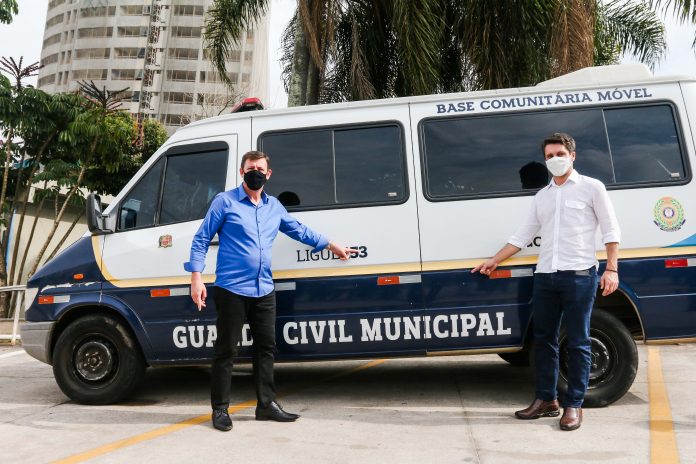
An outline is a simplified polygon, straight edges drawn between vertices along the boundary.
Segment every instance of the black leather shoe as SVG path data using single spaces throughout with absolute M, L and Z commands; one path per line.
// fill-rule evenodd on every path
M 229 416 L 227 409 L 214 409 L 212 415 L 212 421 L 214 428 L 223 431 L 230 431 L 233 427 L 232 421 Z
M 272 401 L 267 407 L 257 406 L 255 413 L 256 420 L 271 420 L 281 422 L 291 422 L 297 420 L 300 416 L 296 414 L 289 413 L 283 410 L 281 406 L 276 401 Z

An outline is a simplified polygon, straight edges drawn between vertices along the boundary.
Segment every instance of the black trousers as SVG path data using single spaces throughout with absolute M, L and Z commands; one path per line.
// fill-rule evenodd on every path
M 214 357 L 211 378 L 211 404 L 214 409 L 227 409 L 229 405 L 233 364 L 242 336 L 242 331 L 245 320 L 249 321 L 253 343 L 253 371 L 258 404 L 265 407 L 274 400 L 276 396 L 273 371 L 274 367 L 276 307 L 275 292 L 259 298 L 241 296 L 216 286 L 214 297 L 217 314 L 217 338 L 214 345 Z

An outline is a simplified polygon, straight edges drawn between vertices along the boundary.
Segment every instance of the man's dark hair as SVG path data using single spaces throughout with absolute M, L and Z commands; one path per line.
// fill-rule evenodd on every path
M 570 152 L 576 152 L 576 143 L 574 139 L 569 134 L 557 132 L 546 138 L 544 140 L 541 147 L 542 151 L 542 155 L 545 155 L 545 147 L 550 144 L 561 144 Z
M 254 160 L 265 159 L 267 162 L 269 170 L 270 168 L 270 157 L 263 152 L 259 151 L 248 151 L 242 156 L 240 169 L 243 169 L 247 160 Z

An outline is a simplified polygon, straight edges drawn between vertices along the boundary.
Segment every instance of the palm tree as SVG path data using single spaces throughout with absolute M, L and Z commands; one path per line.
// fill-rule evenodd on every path
M 298 0 L 298 8 L 283 37 L 284 76 L 291 106 L 314 103 L 532 85 L 549 78 L 591 65 L 615 62 L 621 54 L 629 53 L 653 66 L 665 51 L 664 31 L 661 23 L 653 11 L 638 1 L 613 0 L 606 5 L 599 0 L 512 0 L 506 1 L 466 0 Z M 212 53 L 214 66 L 224 75 L 226 57 L 234 46 L 241 30 L 256 21 L 267 10 L 267 0 L 216 0 L 206 22 L 206 42 Z

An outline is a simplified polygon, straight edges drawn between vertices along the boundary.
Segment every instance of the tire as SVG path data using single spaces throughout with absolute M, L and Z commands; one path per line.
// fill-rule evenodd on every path
M 54 376 L 60 388 L 70 399 L 82 404 L 99 405 L 115 403 L 127 398 L 136 388 L 144 376 L 146 366 L 140 348 L 134 340 L 125 324 L 111 317 L 102 315 L 91 315 L 77 319 L 68 326 L 59 337 L 54 348 L 53 365 Z
M 616 318 L 607 312 L 599 308 L 594 308 L 590 325 L 590 336 L 592 343 L 592 364 L 589 384 L 582 407 L 604 407 L 620 399 L 630 389 L 636 376 L 638 364 L 638 354 L 636 345 L 627 328 Z M 559 341 L 559 364 L 560 368 L 559 377 L 559 390 L 563 395 L 567 389 L 567 370 L 565 348 L 565 335 L 561 334 Z
M 519 351 L 504 353 L 498 353 L 498 356 L 513 366 L 520 367 L 526 367 L 530 366 L 530 360 L 531 350 L 526 347 Z

